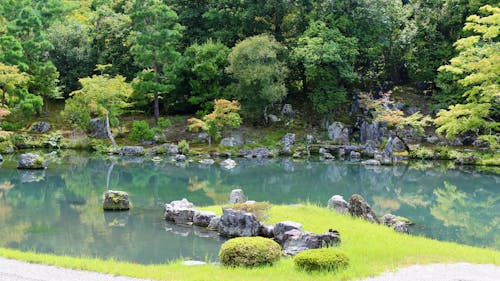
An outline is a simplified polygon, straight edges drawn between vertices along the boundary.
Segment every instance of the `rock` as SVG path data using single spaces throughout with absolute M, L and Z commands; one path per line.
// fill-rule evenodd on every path
M 263 224 L 259 226 L 259 231 L 258 235 L 264 237 L 269 238 L 273 238 L 274 236 L 274 225 Z
M 377 143 L 377 144 L 380 143 L 385 134 L 386 130 L 385 128 L 380 127 L 379 123 L 375 121 L 373 121 L 370 123 L 364 120 L 361 124 L 360 129 L 359 136 L 360 134 L 360 142 L 361 144 L 365 144 L 368 140 L 371 140 Z
M 129 200 L 128 193 L 123 191 L 117 191 L 109 190 L 104 193 L 103 208 L 105 210 L 129 210 L 130 208 L 130 204 Z
M 405 115 L 408 116 L 412 115 L 418 112 L 420 112 L 420 109 L 416 107 L 412 106 L 409 107 L 404 110 Z
M 371 140 L 368 140 L 366 143 L 365 147 L 364 152 L 368 157 L 374 157 L 375 154 L 378 153 L 377 145 L 375 141 Z
M 477 139 L 473 141 L 472 146 L 476 148 L 488 148 L 490 147 L 490 143 L 487 141 L 481 139 Z
M 392 138 L 391 136 L 388 141 L 386 145 L 383 150 L 384 152 L 388 151 L 391 155 L 393 152 L 399 152 L 406 151 L 406 147 L 402 140 L 397 137 Z
M 428 143 L 433 144 L 437 144 L 435 143 L 439 142 L 439 137 L 434 135 L 430 136 L 429 136 L 425 138 L 425 141 Z
M 218 231 L 219 227 L 220 220 L 220 216 L 215 216 L 217 217 L 213 217 L 210 221 L 208 226 L 207 227 L 208 230 L 211 230 Z
M 193 222 L 193 218 L 195 210 L 194 208 L 194 204 L 188 201 L 187 199 L 183 198 L 182 200 L 178 200 L 174 201 L 165 205 L 164 212 L 164 218 L 167 220 L 174 221 L 181 224 L 188 224 Z
M 351 151 L 350 154 L 350 160 L 353 161 L 359 161 L 361 157 L 361 154 L 360 153 L 355 151 Z
M 165 144 L 163 145 L 166 149 L 166 154 L 171 155 L 175 155 L 179 154 L 179 150 L 178 145 L 172 144 Z
M 394 223 L 394 219 L 397 217 L 394 215 L 389 213 L 384 215 L 383 215 L 381 219 L 381 220 L 385 225 L 390 226 Z
M 380 223 L 377 217 L 373 211 L 372 211 L 370 206 L 361 195 L 355 194 L 353 195 L 352 195 L 349 201 L 349 213 L 353 216 L 361 217 L 368 221 L 373 222 Z
M 205 132 L 201 132 L 203 133 L 199 133 L 196 137 L 197 139 L 208 143 L 210 138 L 209 134 Z
M 187 261 L 183 261 L 183 265 L 190 266 L 206 265 L 207 263 L 202 261 L 188 260 Z
M 349 212 L 349 205 L 344 199 L 341 195 L 333 195 L 328 201 L 328 207 L 329 209 L 333 209 L 339 213 L 341 214 L 345 214 Z
M 393 224 L 393 229 L 397 232 L 408 234 L 409 234 L 409 230 L 407 224 L 406 224 L 403 222 L 397 222 Z
M 349 130 L 343 123 L 339 122 L 334 122 L 328 126 L 328 136 L 329 140 L 330 140 L 336 144 L 349 144 Z
M 174 159 L 175 159 L 176 162 L 184 162 L 186 160 L 186 156 L 182 154 L 177 154 Z
M 282 108 L 281 113 L 282 117 L 294 118 L 295 114 L 295 112 L 294 112 L 291 104 L 284 104 L 284 106 Z
M 194 213 L 193 218 L 193 224 L 197 226 L 206 227 L 208 227 L 212 219 L 216 217 L 216 214 L 212 212 L 206 211 L 200 211 L 196 210 Z
M 310 145 L 311 144 L 315 143 L 315 139 L 313 135 L 307 134 L 305 138 L 306 144 Z
M 253 148 L 251 152 L 252 156 L 259 159 L 264 158 L 268 158 L 270 156 L 270 152 L 269 149 L 265 148 Z
M 283 153 L 286 155 L 291 155 L 293 154 L 291 149 L 292 147 L 295 143 L 295 134 L 291 133 L 288 133 L 283 137 L 282 142 L 284 146 L 283 147 Z
M 331 154 L 327 152 L 325 153 L 324 153 L 320 156 L 325 160 L 332 160 L 336 158 Z
M 21 155 L 20 155 L 17 168 L 20 169 L 45 169 L 46 167 L 44 160 L 40 155 L 31 153 L 26 153 Z
M 220 141 L 220 145 L 228 147 L 233 147 L 240 146 L 244 145 L 243 137 L 240 135 L 235 135 L 233 136 L 232 136 L 224 138 Z
M 285 240 L 283 244 L 283 252 L 285 255 L 289 255 L 293 256 L 305 250 L 311 249 L 315 249 L 325 247 L 330 247 L 340 243 L 340 234 L 335 230 L 330 230 L 322 234 L 316 234 L 307 232 L 303 232 L 298 230 L 291 230 L 285 233 Z
M 273 231 L 276 240 L 277 240 L 282 246 L 284 241 L 285 235 L 285 233 L 291 230 L 297 230 L 301 232 L 302 230 L 302 224 L 296 222 L 290 221 L 282 221 L 284 222 L 279 222 L 275 224 Z
M 237 164 L 236 163 L 234 160 L 230 159 L 226 159 L 219 164 L 224 168 L 229 170 L 235 168 Z
M 229 196 L 229 204 L 244 203 L 247 201 L 246 197 L 242 189 L 236 189 L 232 190 Z
M 258 235 L 260 225 L 253 214 L 242 211 L 235 210 L 231 209 L 224 209 L 223 214 L 220 219 L 218 231 L 219 231 L 220 235 L 228 237 L 254 236 Z
M 128 156 L 129 155 L 143 155 L 144 153 L 144 148 L 141 146 L 124 146 L 119 150 L 119 154 Z
M 271 123 L 275 123 L 281 121 L 277 116 L 273 114 L 270 114 L 267 116 L 269 120 Z
M 98 118 L 95 118 L 90 120 L 87 124 L 87 132 L 90 136 L 94 138 L 103 139 L 108 137 L 107 134 L 105 121 Z
M 205 165 L 211 165 L 215 163 L 215 161 L 213 159 L 209 158 L 205 159 L 203 159 L 199 160 L 199 163 Z
M 381 165 L 380 161 L 378 160 L 372 159 L 368 159 L 370 160 L 362 161 L 362 164 L 367 165 L 377 165 L 375 166 Z
M 37 122 L 31 125 L 30 132 L 39 134 L 47 132 L 51 129 L 51 125 L 49 123 L 41 121 L 42 122 Z

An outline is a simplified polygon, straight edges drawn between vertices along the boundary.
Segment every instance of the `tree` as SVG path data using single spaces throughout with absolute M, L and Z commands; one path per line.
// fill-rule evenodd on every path
M 71 98 L 66 101 L 65 109 L 61 114 L 79 128 L 85 128 L 89 120 L 93 117 L 105 118 L 106 122 L 106 127 L 108 135 L 113 145 L 117 146 L 111 131 L 111 126 L 115 126 L 119 124 L 119 117 L 123 112 L 124 109 L 130 106 L 127 101 L 133 91 L 132 86 L 125 81 L 125 77 L 119 75 L 114 77 L 110 77 L 106 75 L 95 76 L 79 79 L 83 89 L 75 91 L 70 94 Z
M 287 90 L 285 86 L 285 80 L 288 70 L 283 60 L 284 47 L 271 36 L 267 35 L 257 35 L 259 36 L 250 37 L 239 43 L 234 47 L 228 57 L 229 65 L 226 70 L 236 80 L 231 88 L 233 96 L 241 102 L 244 112 L 249 119 L 258 119 L 259 113 L 264 113 L 269 105 L 283 100 L 287 94 Z
M 178 18 L 177 14 L 160 0 L 136 0 L 133 5 L 132 12 L 130 16 L 133 23 L 133 31 L 131 35 L 132 45 L 131 51 L 137 64 L 146 69 L 147 75 L 143 75 L 142 79 L 137 82 L 146 84 L 137 88 L 153 94 L 155 123 L 157 123 L 160 114 L 159 101 L 160 96 L 169 92 L 175 88 L 175 78 L 174 69 L 175 63 L 180 54 L 176 49 L 177 45 L 182 37 L 182 32 L 183 28 L 178 22 Z
M 459 77 L 457 81 L 465 90 L 464 95 L 465 103 L 458 104 L 449 106 L 447 110 L 440 111 L 435 122 L 438 127 L 437 132 L 446 134 L 446 138 L 451 138 L 459 134 L 472 131 L 477 134 L 484 133 L 493 135 L 500 130 L 500 88 L 499 84 L 500 74 L 500 57 L 499 53 L 500 45 L 498 38 L 500 31 L 500 8 L 487 5 L 480 8 L 479 12 L 484 16 L 474 15 L 468 17 L 464 29 L 476 34 L 460 39 L 454 44 L 459 54 L 451 60 L 449 65 L 440 66 L 439 71 L 452 73 Z
M 200 45 L 196 43 L 188 47 L 184 53 L 184 66 L 190 89 L 190 94 L 187 102 L 200 108 L 199 113 L 206 114 L 212 110 L 214 105 L 213 100 L 224 98 L 225 87 L 228 85 L 229 80 L 224 71 L 228 64 L 228 57 L 230 49 L 220 42 L 215 42 L 209 40 L 205 43 Z
M 29 77 L 26 73 L 20 72 L 17 66 L 9 66 L 4 64 L 0 62 L 0 88 L 2 96 L 1 106 L 3 108 L 7 105 L 9 96 L 15 96 L 17 91 L 26 91 L 28 82 L 29 82 Z
M 314 108 L 318 113 L 325 114 L 329 113 L 340 105 L 345 102 L 347 90 L 350 84 L 356 80 L 357 76 L 354 68 L 354 64 L 357 53 L 356 39 L 343 36 L 337 28 L 330 28 L 323 22 L 322 21 L 311 22 L 309 27 L 299 39 L 297 44 L 292 53 L 292 58 L 304 68 L 302 87 L 303 94 L 307 95 L 311 101 Z
M 188 122 L 191 123 L 188 128 L 191 131 L 206 131 L 209 135 L 209 145 L 211 145 L 211 140 L 212 138 L 216 140 L 221 138 L 222 135 L 225 128 L 238 128 L 241 124 L 242 121 L 238 112 L 240 108 L 238 101 L 230 101 L 222 99 L 215 100 L 214 112 L 204 116 L 201 120 L 197 118 L 192 118 L 188 119 Z

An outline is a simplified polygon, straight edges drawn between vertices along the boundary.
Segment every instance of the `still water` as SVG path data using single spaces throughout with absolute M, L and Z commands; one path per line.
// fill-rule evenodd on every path
M 160 263 L 179 258 L 202 260 L 207 259 L 216 260 L 220 245 L 225 241 L 200 228 L 176 226 L 162 219 L 163 204 L 185 197 L 198 206 L 225 204 L 231 189 L 242 188 L 249 199 L 280 204 L 293 204 L 307 201 L 326 205 L 328 198 L 335 194 L 343 195 L 347 200 L 354 192 L 364 196 L 379 216 L 388 212 L 409 218 L 417 224 L 409 230 L 414 234 L 472 245 L 500 249 L 500 176 L 479 171 L 461 171 L 444 162 L 421 162 L 391 167 L 369 167 L 347 162 L 296 161 L 285 159 L 260 161 L 240 160 L 237 167 L 230 171 L 221 168 L 217 165 L 206 166 L 195 163 L 177 165 L 167 161 L 154 163 L 147 158 L 114 159 L 70 152 L 53 158 L 46 171 L 22 171 L 15 169 L 17 156 L 7 156 L 0 168 L 0 247 L 4 247 L 48 253 L 107 258 L 143 263 Z M 128 191 L 133 206 L 132 211 L 104 213 L 101 208 L 102 194 L 107 188 Z

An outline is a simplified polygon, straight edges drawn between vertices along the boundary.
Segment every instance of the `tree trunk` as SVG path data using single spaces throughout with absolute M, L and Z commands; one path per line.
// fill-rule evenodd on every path
M 108 136 L 111 141 L 113 146 L 116 147 L 117 145 L 111 131 L 110 126 L 109 120 L 109 116 L 110 115 L 106 114 L 106 128 Z

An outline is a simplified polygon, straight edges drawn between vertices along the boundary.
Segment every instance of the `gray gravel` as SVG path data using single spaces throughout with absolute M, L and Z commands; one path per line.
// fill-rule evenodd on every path
M 7 259 L 0 257 L 0 281 L 91 281 L 144 281 L 144 280 L 98 273 L 86 271 L 68 269 L 51 266 L 37 264 L 33 264 L 25 262 Z
M 454 263 L 452 264 L 441 264 L 419 265 L 415 265 L 400 269 L 396 272 L 385 273 L 385 274 L 375 277 L 361 280 L 364 281 L 500 281 L 500 266 L 484 264 Z

